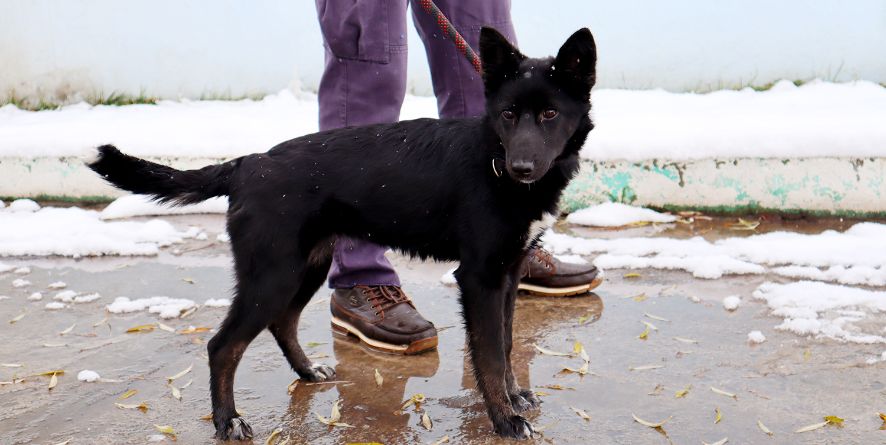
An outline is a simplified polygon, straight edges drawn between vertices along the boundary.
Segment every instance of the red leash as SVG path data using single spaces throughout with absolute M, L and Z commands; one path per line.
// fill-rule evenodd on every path
M 446 16 L 440 10 L 432 0 L 420 0 L 419 3 L 424 10 L 435 18 L 440 29 L 444 34 L 449 36 L 454 42 L 457 50 L 465 56 L 478 73 L 482 73 L 481 62 L 479 57 L 475 51 L 470 47 L 462 36 L 455 28 Z

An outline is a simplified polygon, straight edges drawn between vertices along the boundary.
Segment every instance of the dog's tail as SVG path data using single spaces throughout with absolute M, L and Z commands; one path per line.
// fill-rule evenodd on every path
M 208 166 L 197 170 L 179 170 L 124 154 L 112 145 L 103 145 L 97 149 L 97 158 L 86 165 L 116 187 L 138 194 L 149 195 L 158 202 L 178 205 L 193 204 L 210 198 L 229 194 L 229 180 L 240 161 L 234 160 L 221 164 Z

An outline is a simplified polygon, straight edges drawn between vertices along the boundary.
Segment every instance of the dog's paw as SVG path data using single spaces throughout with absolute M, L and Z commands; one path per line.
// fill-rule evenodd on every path
M 334 369 L 322 363 L 314 363 L 304 375 L 300 375 L 301 378 L 311 382 L 320 382 L 330 380 L 335 377 L 336 374 Z
M 495 424 L 495 433 L 503 437 L 523 440 L 532 438 L 535 432 L 531 424 L 524 418 L 518 415 L 513 415 Z
M 226 441 L 231 440 L 235 440 L 239 441 L 244 440 L 248 440 L 253 438 L 253 431 L 250 425 L 240 417 L 235 417 L 224 421 L 216 422 L 216 432 L 215 437 L 220 440 Z
M 540 407 L 541 401 L 532 390 L 525 390 L 520 390 L 516 393 L 509 395 L 511 405 L 515 412 L 519 413 Z

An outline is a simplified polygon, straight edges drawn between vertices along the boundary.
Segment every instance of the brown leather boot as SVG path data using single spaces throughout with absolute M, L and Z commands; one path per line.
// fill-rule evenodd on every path
M 420 315 L 407 295 L 397 286 L 356 286 L 348 289 L 336 289 L 331 296 L 332 328 L 338 334 L 354 336 L 370 348 L 386 352 L 409 355 L 423 352 L 435 348 L 438 342 L 437 331 L 433 324 Z
M 589 292 L 597 287 L 602 283 L 602 279 L 597 268 L 591 264 L 578 264 L 562 262 L 554 258 L 552 254 L 540 248 L 534 248 L 529 251 L 524 263 L 524 275 L 517 288 L 531 294 L 543 296 L 566 296 L 582 294 Z

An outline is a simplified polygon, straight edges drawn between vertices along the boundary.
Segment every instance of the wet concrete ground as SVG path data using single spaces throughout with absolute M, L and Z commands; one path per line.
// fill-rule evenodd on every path
M 725 437 L 736 444 L 886 444 L 877 411 L 886 411 L 886 374 L 883 363 L 867 366 L 864 359 L 882 353 L 883 345 L 866 346 L 808 339 L 772 329 L 781 320 L 768 316 L 765 306 L 748 298 L 735 313 L 726 312 L 719 302 L 728 295 L 748 296 L 761 282 L 781 278 L 761 276 L 698 280 L 683 272 L 643 270 L 639 278 L 623 278 L 624 271 L 612 270 L 596 294 L 571 298 L 520 297 L 516 310 L 514 365 L 520 384 L 540 392 L 544 404 L 527 417 L 542 431 L 537 443 L 691 444 L 712 443 Z M 44 259 L 4 259 L 5 263 L 32 266 L 29 288 L 13 289 L 13 273 L 0 275 L 0 294 L 12 297 L 0 303 L 0 364 L 22 364 L 16 368 L 0 366 L 0 381 L 26 380 L 0 386 L 0 443 L 77 444 L 147 443 L 159 424 L 173 427 L 180 443 L 212 443 L 212 423 L 199 419 L 210 411 L 205 345 L 213 333 L 179 334 L 161 330 L 127 335 L 126 328 L 157 322 L 157 316 L 143 312 L 121 315 L 107 314 L 103 307 L 119 295 L 135 298 L 163 295 L 198 301 L 229 296 L 232 282 L 227 244 L 193 240 L 166 250 L 157 258 Z M 413 262 L 393 255 L 405 287 L 422 313 L 441 329 L 438 351 L 411 358 L 369 352 L 351 340 L 334 337 L 329 327 L 328 290 L 322 288 L 302 317 L 300 340 L 310 355 L 336 368 L 338 384 L 298 385 L 291 396 L 286 389 L 295 377 L 270 335 L 264 332 L 246 352 L 236 379 L 237 406 L 255 429 L 255 443 L 263 443 L 276 428 L 292 443 L 331 444 L 359 442 L 432 443 L 448 436 L 450 443 L 505 443 L 494 436 L 463 356 L 465 338 L 458 314 L 457 289 L 441 285 L 438 278 L 453 265 Z M 612 231 L 559 227 L 583 236 L 701 235 L 712 238 L 744 234 L 723 230 L 727 221 L 713 220 L 663 230 L 651 226 Z M 56 311 L 43 309 L 53 293 L 46 290 L 48 283 L 64 280 L 72 290 L 102 293 L 101 300 Z M 226 310 L 202 307 L 188 318 L 161 321 L 179 331 L 190 326 L 215 328 Z M 770 219 L 759 230 L 787 229 L 813 232 L 852 224 L 835 220 L 811 222 Z M 568 353 L 579 340 L 590 355 L 589 375 L 561 374 L 563 367 L 580 368 L 581 359 L 540 354 L 533 345 Z M 224 229 L 221 216 L 164 217 L 179 226 L 199 225 L 213 236 Z M 427 399 L 419 407 L 433 419 L 432 430 L 425 429 L 414 406 L 399 414 L 401 403 L 419 392 Z M 342 420 L 355 428 L 331 428 L 318 421 L 315 414 L 327 416 L 337 399 L 342 400 Z M 793 433 L 798 428 L 821 421 L 826 414 L 846 418 L 844 428 L 829 426 L 807 433 Z M 172 383 L 179 388 L 194 380 L 174 399 L 165 379 L 192 365 L 194 370 Z M 83 383 L 75 375 L 83 369 L 95 370 L 110 382 Z M 50 377 L 32 375 L 56 369 L 66 370 L 53 390 L 48 389 Z M 634 422 L 632 414 L 653 422 L 671 418 L 660 431 Z M 753 347 L 747 343 L 748 331 L 761 330 L 769 340 Z M 115 408 L 115 403 L 136 404 L 146 402 L 148 411 Z M 637 338 L 645 328 L 642 319 L 658 327 L 644 340 Z M 25 299 L 33 291 L 44 291 L 44 301 L 30 302 Z M 770 438 L 757 427 L 758 419 L 775 433 Z M 734 399 L 711 391 L 711 386 L 736 394 Z M 117 398 L 130 388 L 139 392 L 125 401 Z M 581 419 L 571 408 L 585 410 L 591 420 Z M 375 368 L 385 379 L 380 388 L 375 381 Z M 682 343 L 673 337 L 696 339 L 698 344 Z M 13 324 L 7 322 L 23 312 L 26 316 Z M 662 366 L 656 369 L 630 370 L 649 365 Z M 685 398 L 674 394 L 690 386 Z M 645 312 L 670 321 L 645 318 Z M 75 323 L 70 334 L 58 334 Z M 715 424 L 715 409 L 723 418 Z

